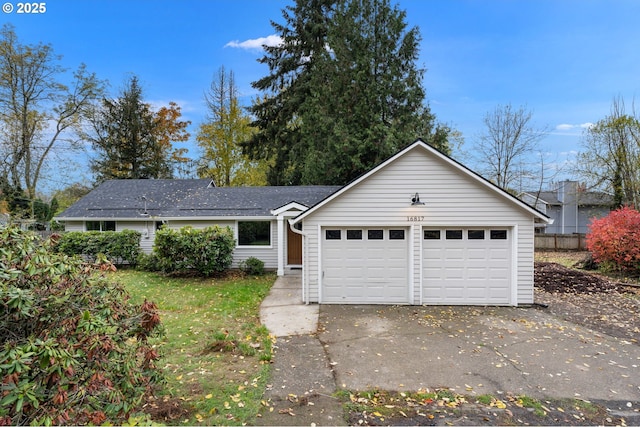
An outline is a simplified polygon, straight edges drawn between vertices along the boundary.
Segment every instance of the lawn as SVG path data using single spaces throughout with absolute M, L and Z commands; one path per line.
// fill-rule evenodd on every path
M 166 384 L 161 387 L 156 400 L 149 401 L 144 410 L 152 415 L 154 420 L 166 424 L 239 425 L 253 422 L 258 411 L 269 373 L 272 339 L 259 319 L 259 307 L 274 281 L 276 276 L 212 278 L 179 278 L 132 270 L 121 270 L 113 274 L 115 278 L 126 286 L 134 302 L 140 303 L 147 299 L 157 303 L 166 334 L 157 344 L 163 357 L 160 362 L 166 377 Z

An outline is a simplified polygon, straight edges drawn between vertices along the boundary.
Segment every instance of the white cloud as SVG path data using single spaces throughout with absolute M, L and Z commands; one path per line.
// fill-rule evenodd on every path
M 578 124 L 559 124 L 554 128 L 558 131 L 570 131 L 576 129 L 587 129 L 591 128 L 594 124 L 590 122 L 584 122 L 586 123 Z
M 277 35 L 270 35 L 266 37 L 262 37 L 254 39 L 249 39 L 241 42 L 237 40 L 231 41 L 227 43 L 224 47 L 228 47 L 245 49 L 250 50 L 261 50 L 265 46 L 279 46 L 282 42 L 282 38 Z

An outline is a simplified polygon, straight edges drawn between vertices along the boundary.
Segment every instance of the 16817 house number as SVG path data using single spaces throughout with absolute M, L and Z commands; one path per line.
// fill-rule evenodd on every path
M 420 222 L 424 221 L 425 216 L 407 216 L 407 221 L 414 222 Z

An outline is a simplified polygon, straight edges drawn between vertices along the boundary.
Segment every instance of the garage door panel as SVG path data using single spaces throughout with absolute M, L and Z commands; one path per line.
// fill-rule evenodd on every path
M 510 300 L 511 268 L 510 264 L 511 246 L 509 239 L 490 239 L 490 229 L 485 229 L 483 233 L 474 233 L 475 238 L 467 238 L 471 234 L 463 228 L 462 239 L 446 239 L 446 230 L 440 229 L 440 239 L 423 239 L 423 302 L 430 304 L 508 304 Z
M 408 241 L 406 237 L 408 234 L 405 230 L 405 239 L 394 240 L 389 238 L 389 228 L 375 228 L 383 231 L 383 239 L 369 239 L 367 229 L 362 229 L 362 239 L 356 240 L 346 240 L 346 228 L 337 227 L 341 232 L 341 239 L 326 239 L 326 235 L 323 231 L 323 253 L 322 264 L 323 274 L 321 303 L 409 303 L 408 256 Z

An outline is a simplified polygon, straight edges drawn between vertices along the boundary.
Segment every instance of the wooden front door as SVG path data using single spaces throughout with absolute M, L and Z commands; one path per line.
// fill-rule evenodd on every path
M 287 226 L 287 265 L 302 265 L 302 235 L 295 233 Z

